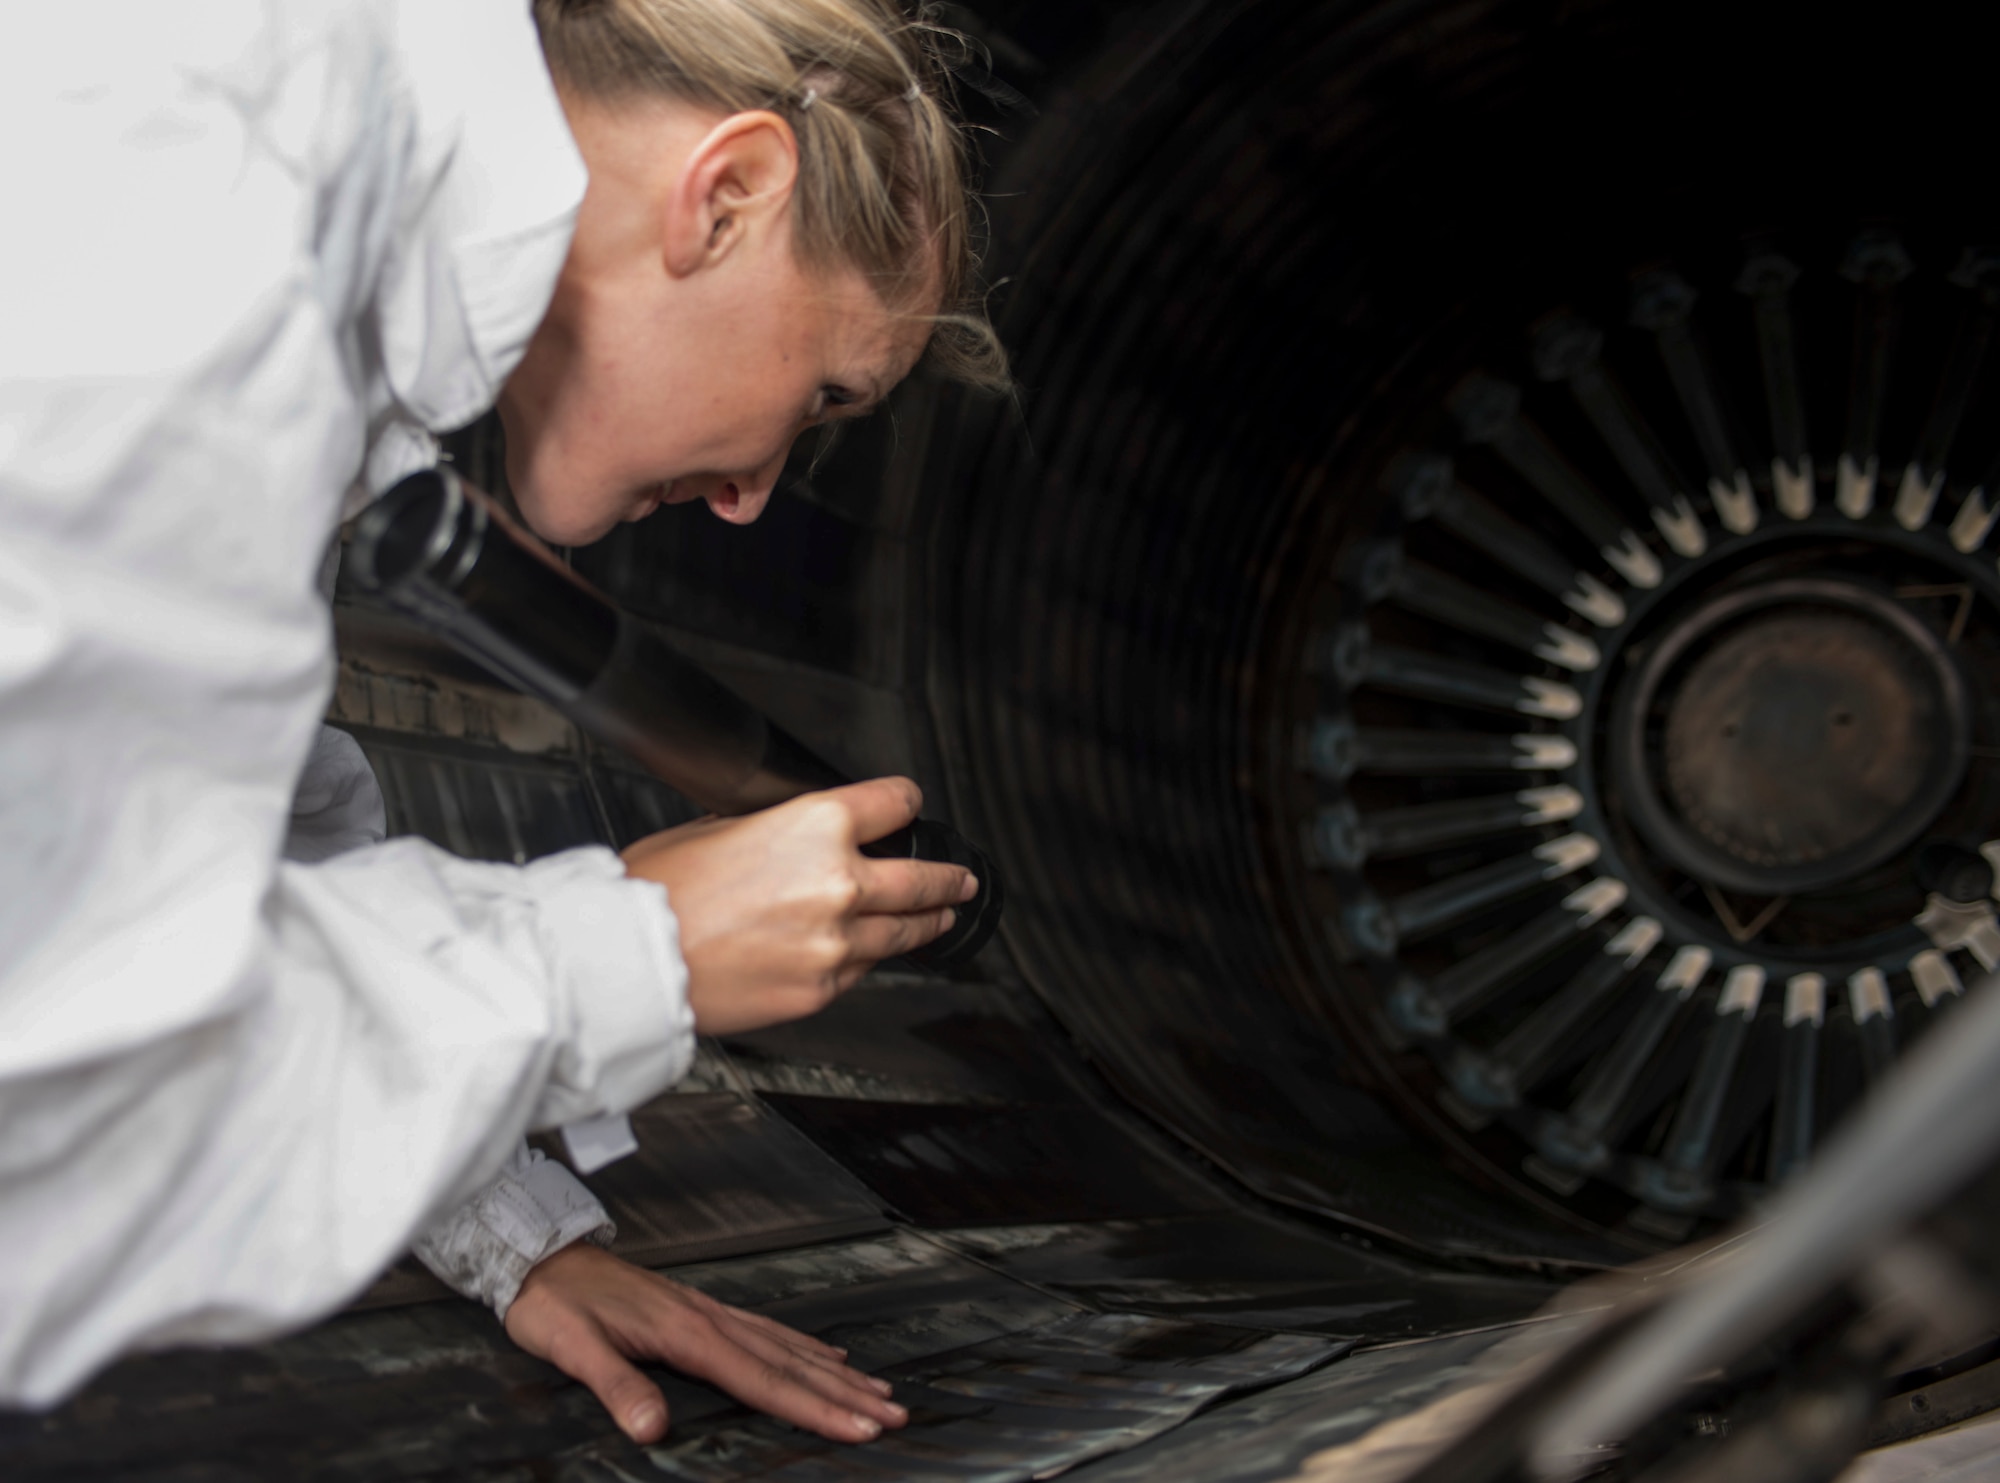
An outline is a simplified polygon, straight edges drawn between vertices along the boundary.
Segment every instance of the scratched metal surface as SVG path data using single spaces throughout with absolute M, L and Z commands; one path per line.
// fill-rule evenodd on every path
M 806 1437 L 769 1421 L 723 1425 L 650 1450 L 648 1460 L 659 1474 L 691 1483 L 716 1483 L 747 1476 L 797 1483 L 848 1483 L 884 1479 L 979 1479 L 986 1483 L 1015 1483 L 1121 1450 L 1170 1430 L 1232 1390 L 1276 1384 L 1335 1358 L 1346 1346 L 1305 1335 L 1262 1335 L 1134 1315 L 1078 1314 L 989 1342 L 886 1370 L 912 1415 L 909 1427 L 862 1448 L 847 1448 Z M 618 1477 L 575 1458 L 560 1475 L 579 1480 Z
M 1069 1474 L 1080 1483 L 1204 1483 L 1217 1479 L 1253 1483 L 1292 1478 L 1303 1465 L 1368 1436 L 1370 1432 L 1490 1377 L 1480 1362 L 1505 1343 L 1518 1347 L 1543 1331 L 1552 1345 L 1568 1330 L 1560 1321 L 1458 1335 L 1360 1352 L 1302 1378 L 1217 1407 L 1165 1438 L 1148 1442 Z
M 1556 1290 L 1548 1284 L 1510 1276 L 1438 1270 L 1283 1220 L 1240 1209 L 1159 1219 L 958 1229 L 939 1236 L 954 1249 L 1040 1288 L 1094 1307 L 1159 1313 L 1211 1323 L 1344 1336 L 1378 1342 L 1454 1332 L 1522 1319 L 1543 1306 Z
M 1141 1316 L 1087 1314 L 904 1232 L 797 1251 L 675 1269 L 678 1278 L 849 1346 L 858 1362 L 893 1378 L 914 1416 L 908 1432 L 863 1448 L 841 1448 L 746 1413 L 712 1389 L 661 1370 L 675 1429 L 661 1446 L 639 1449 L 610 1428 L 586 1391 L 512 1348 L 486 1314 L 452 1302 L 346 1315 L 306 1333 L 256 1349 L 176 1353 L 125 1362 L 49 1417 L 0 1416 L 0 1476 L 23 1483 L 85 1478 L 184 1483 L 286 1478 L 308 1483 L 451 1477 L 593 1480 L 647 1476 L 688 1477 L 1023 1479 L 1128 1446 L 1173 1427 L 1227 1393 L 1287 1380 L 1344 1352 L 1345 1344 L 1320 1337 L 1269 1334 Z
M 616 1253 L 644 1266 L 801 1245 L 888 1228 L 881 1206 L 860 1183 L 755 1101 L 732 1093 L 697 1093 L 660 1097 L 632 1117 L 639 1151 L 590 1176 L 589 1183 L 619 1226 Z
M 729 1038 L 726 1045 L 734 1067 L 760 1089 L 839 1096 L 843 1078 L 862 1078 L 869 1087 L 897 1086 L 899 1096 L 958 1103 L 1056 1102 L 1077 1100 L 1080 1067 L 1059 1027 L 1027 993 L 995 983 L 955 981 L 878 970 L 862 986 L 811 1019 Z

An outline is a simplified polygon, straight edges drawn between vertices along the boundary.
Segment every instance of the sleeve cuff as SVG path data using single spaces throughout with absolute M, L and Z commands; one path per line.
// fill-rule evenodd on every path
M 539 908 L 537 923 L 547 960 L 575 1014 L 574 1026 L 536 1111 L 534 1126 L 546 1128 L 629 1111 L 681 1079 L 693 1063 L 695 1031 L 677 925 L 663 886 L 628 877 L 617 854 L 593 847 L 549 857 L 525 867 Z
M 616 1228 L 601 1204 L 569 1170 L 524 1145 L 513 1157 L 502 1174 L 472 1199 L 432 1225 L 416 1242 L 413 1251 L 432 1273 L 463 1296 L 488 1304 L 503 1320 L 529 1271 L 540 1261 L 581 1239 L 609 1246 Z

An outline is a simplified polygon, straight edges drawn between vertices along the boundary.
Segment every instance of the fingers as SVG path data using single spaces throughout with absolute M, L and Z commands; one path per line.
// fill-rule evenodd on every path
M 888 1397 L 886 1384 L 837 1362 L 830 1362 L 791 1347 L 746 1324 L 724 1326 L 730 1337 L 753 1356 L 793 1377 L 803 1387 L 846 1410 L 871 1419 L 884 1426 L 899 1427 L 907 1421 L 907 1412 Z
M 876 860 L 863 858 L 856 876 L 859 885 L 856 912 L 868 914 L 902 914 L 926 911 L 967 902 L 977 893 L 978 883 L 969 871 L 957 865 L 910 859 Z
M 836 1365 L 845 1365 L 847 1351 L 780 1323 L 763 1315 L 729 1306 L 699 1293 L 700 1304 L 715 1317 L 727 1317 L 763 1331 L 775 1340 L 819 1357 Z M 887 1382 L 870 1382 L 879 1387 L 887 1394 Z
M 863 971 L 874 963 L 913 951 L 936 939 L 954 925 L 957 912 L 946 906 L 934 911 L 902 915 L 876 915 L 859 918 L 849 929 L 849 943 L 855 966 Z
M 560 1338 L 549 1346 L 549 1361 L 591 1390 L 615 1422 L 635 1442 L 644 1444 L 659 1440 L 667 1430 L 668 1412 L 661 1391 L 615 1349 L 606 1334 L 594 1323 L 583 1321 L 567 1325 Z
M 915 783 L 906 778 L 889 776 L 830 790 L 818 796 L 839 801 L 847 810 L 853 824 L 855 844 L 869 843 L 908 825 L 917 817 L 922 805 L 922 793 Z
M 853 1442 L 871 1441 L 887 1425 L 901 1424 L 902 1409 L 857 1385 L 847 1384 L 816 1364 L 809 1363 L 758 1331 L 725 1321 L 690 1324 L 667 1359 L 681 1369 L 711 1382 L 745 1404 L 833 1440 Z
M 847 1365 L 847 1351 L 787 1326 L 764 1315 L 727 1305 L 695 1289 L 675 1284 L 676 1290 L 687 1300 L 709 1316 L 727 1333 L 738 1327 L 751 1331 L 751 1338 L 768 1340 L 793 1353 L 803 1360 L 835 1372 L 850 1384 L 858 1384 L 875 1395 L 886 1398 L 894 1391 L 889 1382 L 870 1376 Z

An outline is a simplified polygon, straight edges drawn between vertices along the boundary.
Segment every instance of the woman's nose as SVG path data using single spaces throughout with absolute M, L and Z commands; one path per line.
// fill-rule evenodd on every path
M 789 446 L 761 468 L 723 482 L 718 494 L 709 498 L 710 507 L 718 517 L 732 524 L 747 525 L 756 521 L 763 512 L 787 461 L 790 450 Z

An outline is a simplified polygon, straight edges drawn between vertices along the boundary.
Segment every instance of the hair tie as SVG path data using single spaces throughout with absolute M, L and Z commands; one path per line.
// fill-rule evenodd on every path
M 914 105 L 922 95 L 922 89 L 919 82 L 913 81 L 902 96 L 904 101 Z
M 819 96 L 816 86 L 809 86 L 805 93 L 803 98 L 799 105 L 799 111 L 803 113 L 813 107 Z

